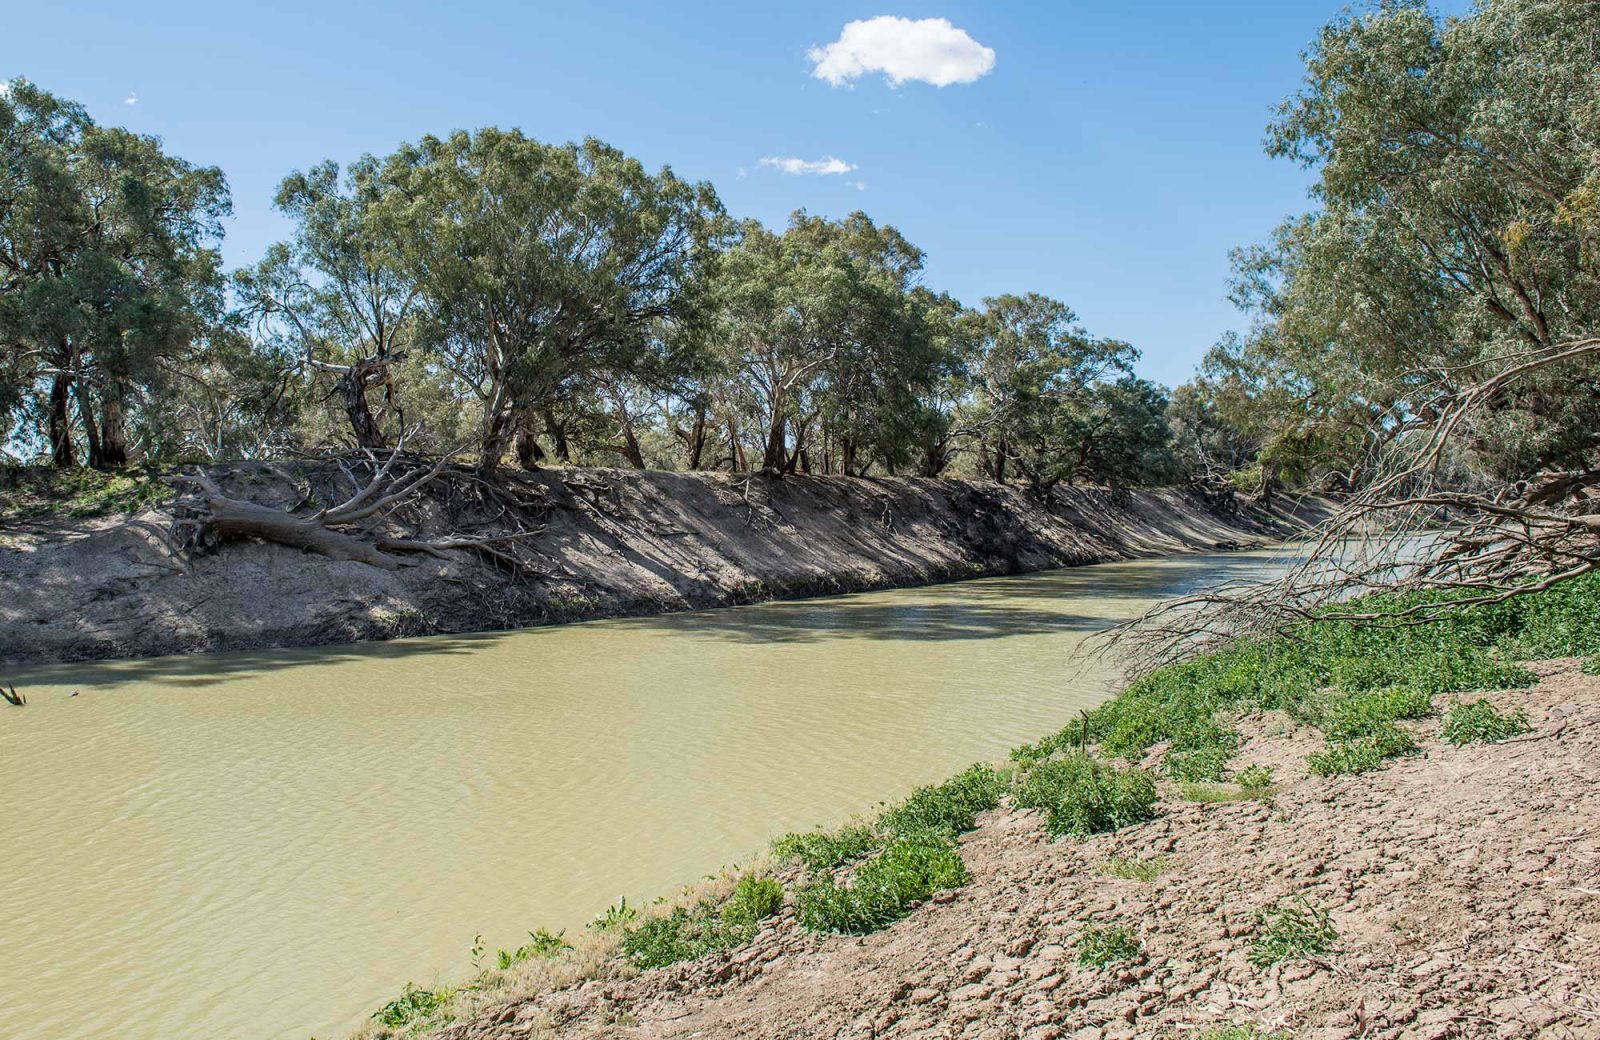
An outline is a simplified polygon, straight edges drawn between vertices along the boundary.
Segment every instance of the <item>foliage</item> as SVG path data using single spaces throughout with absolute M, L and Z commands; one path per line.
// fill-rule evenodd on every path
M 170 501 L 173 490 L 155 474 L 142 469 L 111 473 L 82 469 L 61 471 L 39 466 L 0 467 L 0 517 L 21 519 L 59 513 L 78 519 L 116 513 L 129 514 Z
M 1081 967 L 1100 968 L 1112 964 L 1136 959 L 1140 954 L 1140 948 L 1132 933 L 1124 927 L 1086 925 L 1080 932 L 1075 943 L 1078 951 L 1077 962 Z
M 587 925 L 589 929 L 599 932 L 613 931 L 630 923 L 639 917 L 639 909 L 629 904 L 625 896 L 616 903 L 609 906 L 597 914 Z
M 1249 955 L 1250 964 L 1263 969 L 1284 960 L 1323 956 L 1331 950 L 1338 937 L 1327 911 L 1311 904 L 1303 898 L 1298 897 L 1261 911 L 1257 915 L 1260 930 Z
M 421 988 L 408 981 L 399 997 L 386 1003 L 370 1017 L 388 1028 L 398 1028 L 427 1017 L 443 1007 L 456 993 L 455 988 L 443 987 L 431 990 Z
M 779 911 L 783 897 L 783 887 L 773 878 L 746 874 L 739 881 L 732 895 L 720 905 L 712 901 L 702 901 L 691 907 L 676 907 L 666 914 L 648 918 L 624 932 L 622 947 L 624 954 L 641 968 L 659 967 L 704 956 L 709 953 L 747 942 L 756 934 L 758 923 Z
M 1272 767 L 1260 764 L 1253 764 L 1237 772 L 1235 779 L 1236 783 L 1243 789 L 1249 791 L 1262 791 L 1272 787 L 1274 771 Z
M 1081 753 L 1035 765 L 1022 776 L 1012 798 L 1018 807 L 1042 809 L 1046 814 L 1046 823 L 1050 834 L 1083 836 L 1114 830 L 1153 818 L 1156 799 L 1155 782 L 1147 772 L 1135 769 L 1118 769 Z
M 831 870 L 849 861 L 862 857 L 878 846 L 879 838 L 874 829 L 866 826 L 850 826 L 832 832 L 822 831 L 787 834 L 773 843 L 773 853 L 782 862 L 798 862 L 813 873 Z
M 1133 757 L 1164 740 L 1187 772 L 1189 759 L 1211 765 L 1232 755 L 1239 738 L 1228 719 L 1234 714 L 1278 710 L 1323 729 L 1330 745 L 1312 759 L 1316 770 L 1329 775 L 1377 768 L 1388 758 L 1415 750 L 1415 741 L 1394 723 L 1429 714 L 1433 698 L 1442 693 L 1527 687 L 1535 680 L 1516 660 L 1586 653 L 1600 646 L 1600 578 L 1589 576 L 1496 604 L 1460 608 L 1437 622 L 1386 625 L 1322 619 L 1308 621 L 1273 639 L 1249 639 L 1144 676 L 1089 715 L 1088 730 L 1105 754 Z M 1451 593 L 1422 593 L 1366 599 L 1362 605 L 1391 614 L 1421 602 L 1449 603 Z M 1078 745 L 1081 729 L 1075 724 L 1019 753 L 1024 760 Z
M 1470 702 L 1457 701 L 1451 705 L 1441 732 L 1443 739 L 1457 746 L 1475 742 L 1499 742 L 1529 731 L 1528 717 L 1523 709 L 1515 709 L 1501 715 L 1486 698 Z
M 977 813 L 996 807 L 1007 786 L 1008 777 L 987 765 L 976 764 L 941 785 L 920 788 L 898 805 L 884 812 L 879 819 L 879 826 L 886 834 L 902 837 L 928 831 L 954 836 L 974 829 Z
M 929 831 L 912 836 L 895 838 L 879 854 L 856 867 L 845 884 L 827 876 L 809 883 L 796 894 L 797 914 L 801 926 L 813 931 L 865 935 L 907 915 L 913 906 L 941 890 L 958 887 L 969 878 L 952 838 Z
M 497 967 L 502 971 L 518 963 L 535 958 L 551 958 L 573 948 L 564 938 L 565 932 L 551 933 L 547 929 L 541 928 L 529 934 L 529 942 L 513 950 L 497 950 Z
M 1586 657 L 1581 663 L 1581 670 L 1584 675 L 1600 675 L 1600 655 Z

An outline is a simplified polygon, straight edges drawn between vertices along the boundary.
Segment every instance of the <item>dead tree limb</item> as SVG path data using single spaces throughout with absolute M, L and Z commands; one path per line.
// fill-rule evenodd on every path
M 448 454 L 424 465 L 404 453 L 404 443 L 413 430 L 403 434 L 382 460 L 369 449 L 362 453 L 374 472 L 364 484 L 354 480 L 354 473 L 341 462 L 341 469 L 358 487 L 345 501 L 307 515 L 227 495 L 212 476 L 202 469 L 174 480 L 189 493 L 180 495 L 174 510 L 173 544 L 191 556 L 232 540 L 257 540 L 288 546 L 342 561 L 352 561 L 391 571 L 406 564 L 403 554 L 423 554 L 441 558 L 449 551 L 478 551 L 502 563 L 519 563 L 498 547 L 539 535 L 543 528 L 514 531 L 500 536 L 472 537 L 456 534 L 434 539 L 397 535 L 378 528 L 401 508 L 413 502 L 445 473 L 453 455 Z

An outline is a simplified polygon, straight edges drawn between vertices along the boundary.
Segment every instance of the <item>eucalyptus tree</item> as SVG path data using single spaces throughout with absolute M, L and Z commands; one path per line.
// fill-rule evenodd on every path
M 750 420 L 758 430 L 761 469 L 775 473 L 814 468 L 859 476 L 881 461 L 892 470 L 914 457 L 918 402 L 946 368 L 936 321 L 947 302 L 919 286 L 924 256 L 892 227 L 880 227 L 860 212 L 835 222 L 801 213 L 796 212 L 782 235 L 753 222 L 744 225 L 738 246 L 725 256 L 718 281 L 717 341 L 724 351 L 727 378 L 720 395 L 731 442 L 738 442 L 740 422 Z
M 990 478 L 1004 482 L 1008 465 L 1014 464 L 1038 491 L 1088 475 L 1086 439 L 1095 436 L 1105 420 L 1091 418 L 1098 385 L 1129 376 L 1139 353 L 1126 343 L 1092 337 L 1077 324 L 1077 316 L 1064 303 L 1032 292 L 1023 296 L 1005 295 L 984 300 L 984 309 L 971 317 L 980 347 L 972 368 L 975 399 L 965 420 L 979 431 L 979 466 Z
M 384 448 L 389 440 L 368 399 L 369 392 L 381 386 L 396 429 L 405 426 L 405 416 L 397 396 L 395 372 L 412 343 L 418 308 L 417 284 L 399 265 L 394 235 L 383 222 L 384 207 L 379 205 L 384 189 L 377 161 L 369 156 L 354 162 L 342 178 L 337 164 L 328 161 L 283 179 L 274 204 L 296 224 L 292 241 L 272 245 L 258 264 L 233 275 L 234 288 L 261 341 L 295 356 L 301 369 L 332 379 L 357 446 L 366 449 Z
M 1364 429 L 1373 442 L 1383 442 L 1505 366 L 1600 333 L 1600 166 L 1600 6 L 1556 0 L 1486 0 L 1468 17 L 1441 22 L 1419 4 L 1396 4 L 1339 19 L 1324 29 L 1307 59 L 1306 86 L 1283 106 L 1269 132 L 1269 151 L 1318 169 L 1317 212 L 1285 223 L 1268 246 L 1240 254 L 1239 296 L 1269 323 L 1256 349 L 1320 399 L 1327 424 Z M 1517 479 L 1545 469 L 1593 468 L 1600 426 L 1599 369 L 1592 360 L 1531 369 L 1473 421 L 1472 439 L 1484 465 L 1499 478 Z
M 481 401 L 482 417 L 477 437 L 480 468 L 494 471 L 513 437 L 549 408 L 593 390 L 598 376 L 622 377 L 664 351 L 673 327 L 702 321 L 706 278 L 725 230 L 722 207 L 709 183 L 687 183 L 665 168 L 652 175 L 638 161 L 594 139 L 563 145 L 542 144 L 514 130 L 490 128 L 407 144 L 383 162 L 382 218 L 394 231 L 399 269 L 415 286 L 422 306 L 419 337 L 460 388 Z
M 60 467 L 75 462 L 75 434 L 81 434 L 92 466 L 120 466 L 131 457 L 130 421 L 146 411 L 158 416 L 161 400 L 210 325 L 220 320 L 222 295 L 217 245 L 230 204 L 225 179 L 215 167 L 197 167 L 165 153 L 158 139 L 96 125 L 81 108 L 18 79 L 0 98 L 0 153 L 4 153 L 4 200 L 0 202 L 0 343 L 4 343 L 10 400 L 33 397 L 41 385 L 49 387 L 42 404 L 52 460 Z

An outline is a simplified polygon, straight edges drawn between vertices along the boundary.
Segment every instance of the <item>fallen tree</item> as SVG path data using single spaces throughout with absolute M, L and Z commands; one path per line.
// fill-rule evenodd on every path
M 537 535 L 543 528 L 529 528 L 516 521 L 515 531 L 482 538 L 455 533 L 432 539 L 394 533 L 392 519 L 450 472 L 454 452 L 429 462 L 404 452 L 405 441 L 415 430 L 405 432 L 381 462 L 374 452 L 363 449 L 357 458 L 336 458 L 340 469 L 357 489 L 340 503 L 305 514 L 227 495 L 204 468 L 171 479 L 179 490 L 168 545 L 184 558 L 213 551 L 228 541 L 254 539 L 288 546 L 343 561 L 354 561 L 391 571 L 407 564 L 406 555 L 425 554 L 437 557 L 448 551 L 476 551 L 521 571 L 525 564 L 502 547 Z M 363 482 L 354 467 L 364 464 L 373 471 Z M 488 488 L 490 494 L 506 495 L 502 489 Z
M 1496 416 L 1518 405 L 1518 397 L 1552 387 L 1593 394 L 1600 336 L 1494 356 L 1467 368 L 1456 388 L 1440 387 L 1429 405 L 1376 438 L 1360 482 L 1338 511 L 1302 544 L 1303 553 L 1271 581 L 1219 587 L 1165 603 L 1118 631 L 1111 640 L 1140 673 L 1189 656 L 1205 645 L 1242 636 L 1270 634 L 1312 617 L 1383 624 L 1424 624 L 1470 606 L 1494 603 L 1536 592 L 1600 569 L 1600 430 L 1582 432 L 1583 443 L 1564 447 L 1561 466 L 1538 466 L 1518 479 L 1493 479 L 1457 471 L 1461 459 L 1483 449 L 1495 433 Z M 1374 593 L 1433 593 L 1398 607 L 1362 599 Z

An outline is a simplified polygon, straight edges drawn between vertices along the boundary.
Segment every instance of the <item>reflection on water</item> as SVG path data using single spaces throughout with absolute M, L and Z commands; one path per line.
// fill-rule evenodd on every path
M 618 896 L 648 897 L 744 856 L 781 831 L 831 821 L 1055 729 L 1106 692 L 1106 665 L 1077 651 L 1087 635 L 1169 596 L 1272 566 L 1265 553 L 1109 565 L 916 589 L 480 636 L 450 636 L 343 648 L 202 656 L 41 669 L 13 677 L 31 703 L 0 712 L 0 1033 L 23 1040 L 336 1037 L 411 979 L 426 984 L 465 973 L 473 934 L 509 948 L 535 926 L 574 927 Z

